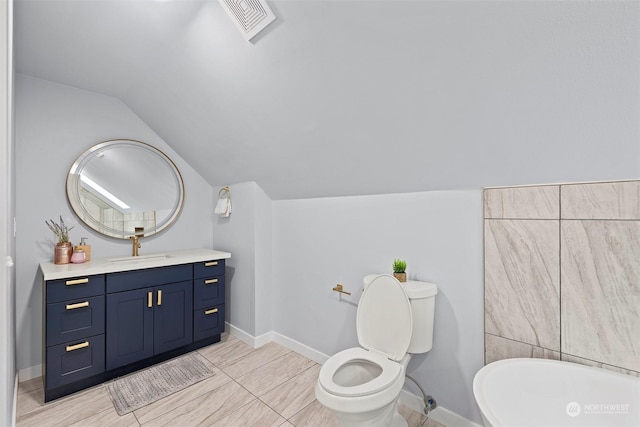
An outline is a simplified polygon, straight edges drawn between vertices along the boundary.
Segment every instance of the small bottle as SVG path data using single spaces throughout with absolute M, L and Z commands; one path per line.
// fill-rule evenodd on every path
M 87 238 L 85 237 L 81 237 L 81 243 L 75 247 L 82 249 L 85 253 L 86 261 L 90 261 L 91 257 L 91 246 L 86 243 Z
M 79 246 L 75 246 L 71 258 L 71 263 L 84 263 L 86 260 L 86 254 L 84 250 Z

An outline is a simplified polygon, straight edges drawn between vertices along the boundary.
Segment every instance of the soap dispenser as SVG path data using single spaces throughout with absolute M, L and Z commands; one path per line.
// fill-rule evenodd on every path
M 81 237 L 81 241 L 79 245 L 75 246 L 78 248 L 83 250 L 85 254 L 86 261 L 90 261 L 91 257 L 91 246 L 86 243 L 87 238 L 85 237 Z

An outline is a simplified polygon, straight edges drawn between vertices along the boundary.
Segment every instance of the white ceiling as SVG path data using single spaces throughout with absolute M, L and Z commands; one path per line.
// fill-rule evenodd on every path
M 250 43 L 239 33 L 216 0 L 15 0 L 15 47 L 18 72 L 120 98 L 213 186 L 255 181 L 274 199 L 405 192 L 543 182 L 623 178 L 615 174 L 640 173 L 640 42 L 640 4 L 636 1 L 407 0 L 274 0 L 269 2 L 278 19 Z

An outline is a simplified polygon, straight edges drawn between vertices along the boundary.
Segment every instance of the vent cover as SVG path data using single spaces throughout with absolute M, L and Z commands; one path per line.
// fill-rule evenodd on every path
M 248 41 L 275 19 L 275 16 L 269 7 L 265 0 L 218 0 L 236 26 Z

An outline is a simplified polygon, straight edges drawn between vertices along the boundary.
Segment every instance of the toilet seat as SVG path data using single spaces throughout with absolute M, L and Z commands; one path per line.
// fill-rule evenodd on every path
M 402 367 L 400 363 L 390 360 L 384 355 L 373 351 L 369 351 L 359 347 L 355 347 L 340 352 L 329 358 L 322 367 L 319 374 L 319 382 L 323 389 L 332 394 L 338 396 L 351 397 L 364 396 L 376 393 L 387 388 L 402 375 Z M 356 362 L 358 361 L 365 361 L 379 366 L 382 371 L 377 377 L 372 380 L 356 386 L 347 387 L 336 384 L 334 380 L 334 376 L 340 367 L 351 362 Z

